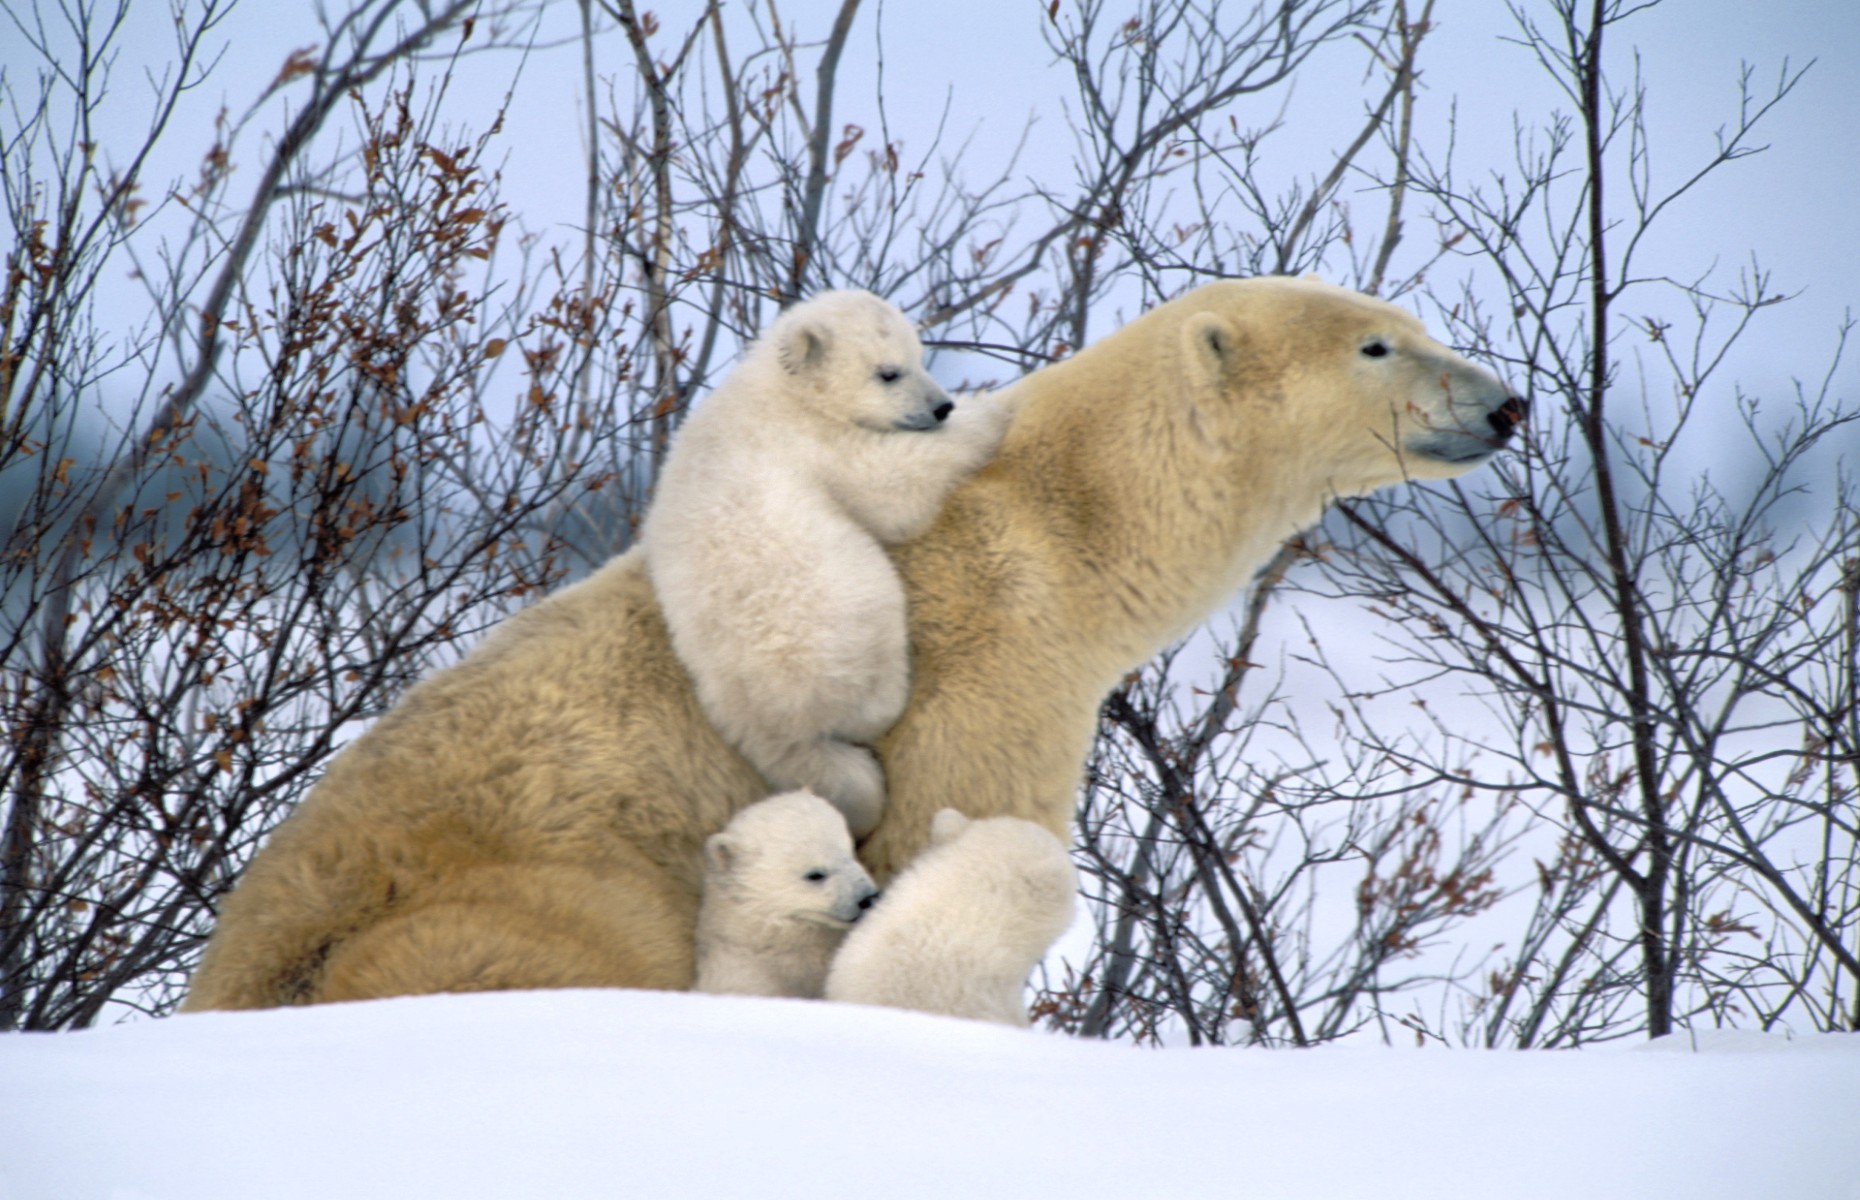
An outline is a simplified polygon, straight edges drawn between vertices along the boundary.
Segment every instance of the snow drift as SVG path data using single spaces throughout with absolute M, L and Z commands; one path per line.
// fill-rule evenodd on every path
M 1486 1052 L 1341 1046 L 1308 1051 L 1130 1048 L 897 1011 L 800 1001 L 615 991 L 442 996 L 251 1013 L 209 1013 L 80 1032 L 0 1036 L 0 1196 L 7 1200 L 351 1200 L 430 1197 L 884 1197 L 1226 1198 L 1495 1197 L 1860 1200 L 1860 1038 L 1687 1034 L 1630 1052 Z

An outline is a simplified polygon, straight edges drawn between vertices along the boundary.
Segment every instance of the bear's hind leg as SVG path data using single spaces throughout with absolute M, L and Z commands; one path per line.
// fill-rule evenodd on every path
M 692 980 L 695 914 L 641 887 L 625 887 L 622 874 L 609 879 L 562 864 L 486 866 L 449 891 L 392 916 L 342 941 L 329 956 L 316 1000 L 328 1002 L 406 995 L 540 988 L 634 988 L 682 991 Z
M 830 802 L 842 813 L 855 840 L 867 837 L 878 824 L 885 805 L 884 773 L 874 753 L 867 748 L 824 735 L 804 741 L 744 747 L 745 754 L 778 792 L 806 787 Z

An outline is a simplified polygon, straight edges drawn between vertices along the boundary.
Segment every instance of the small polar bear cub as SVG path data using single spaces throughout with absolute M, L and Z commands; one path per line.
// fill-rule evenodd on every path
M 849 934 L 832 963 L 824 991 L 828 1000 L 895 1007 L 1021 1026 L 1030 1024 L 1022 995 L 1029 973 L 1072 922 L 1078 878 L 1065 846 L 1042 826 L 1013 817 L 973 819 L 946 807 L 933 818 L 929 846 L 892 883 L 871 913 Z
M 831 804 L 807 791 L 795 791 L 771 797 L 746 807 L 703 845 L 704 879 L 696 930 L 696 992 L 819 998 L 834 951 L 877 894 L 877 888 L 856 858 L 845 820 Z
M 883 770 L 867 745 L 895 724 L 909 696 L 908 649 L 903 587 L 881 545 L 907 540 L 927 529 L 953 487 L 992 456 L 1005 430 L 1008 414 L 989 397 L 965 398 L 959 407 L 925 371 L 917 331 L 899 309 L 869 292 L 830 290 L 784 312 L 711 395 L 695 407 L 672 444 L 639 538 L 675 652 L 693 678 L 699 702 L 712 723 L 777 790 L 809 788 L 838 806 L 856 839 L 869 835 L 883 813 Z

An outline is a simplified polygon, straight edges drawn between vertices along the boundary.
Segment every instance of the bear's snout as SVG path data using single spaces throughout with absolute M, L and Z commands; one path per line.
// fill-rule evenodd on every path
M 932 415 L 935 421 L 939 423 L 945 422 L 953 411 L 954 407 L 953 402 L 946 400 L 932 408 Z
M 1488 421 L 1501 441 L 1507 439 L 1517 429 L 1525 424 L 1528 416 L 1528 403 L 1520 397 L 1511 396 L 1500 407 L 1488 415 Z
M 861 898 L 858 902 L 858 907 L 861 912 L 869 910 L 878 900 L 882 893 L 874 891 Z

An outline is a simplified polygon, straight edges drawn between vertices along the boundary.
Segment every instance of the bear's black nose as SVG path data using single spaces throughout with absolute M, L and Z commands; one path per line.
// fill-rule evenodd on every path
M 932 415 L 936 421 L 940 423 L 946 420 L 953 411 L 953 402 L 946 401 L 936 406 L 932 411 Z
M 1516 429 L 1526 422 L 1528 411 L 1528 405 L 1521 397 L 1509 397 L 1497 410 L 1488 415 L 1488 421 L 1501 440 L 1508 438 Z
M 859 902 L 858 906 L 861 911 L 869 910 L 879 899 L 880 893 L 875 892 L 862 898 Z

